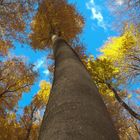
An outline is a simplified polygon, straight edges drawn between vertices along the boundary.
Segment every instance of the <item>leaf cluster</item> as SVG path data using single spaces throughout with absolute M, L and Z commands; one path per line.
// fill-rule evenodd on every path
M 10 60 L 0 62 L 0 113 L 7 110 L 8 109 L 10 110 L 14 108 L 18 101 L 21 97 L 22 93 L 27 92 L 29 91 L 34 82 L 37 75 L 32 69 L 32 66 L 25 65 L 23 61 L 18 58 L 11 58 L 13 59 L 8 59 Z
M 55 34 L 59 35 L 64 39 L 67 41 L 69 41 L 74 38 L 75 38 L 77 34 L 81 33 L 84 22 L 83 18 L 80 14 L 76 12 L 74 5 L 67 4 L 67 1 L 65 0 L 45 0 L 40 6 L 38 11 L 36 15 L 34 17 L 31 25 L 32 31 L 31 35 L 30 33 L 31 44 L 33 48 L 38 49 L 44 49 L 51 46 L 51 38 L 53 34 Z

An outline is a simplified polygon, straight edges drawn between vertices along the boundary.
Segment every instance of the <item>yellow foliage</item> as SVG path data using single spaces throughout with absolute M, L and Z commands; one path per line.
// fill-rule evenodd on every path
M 115 37 L 108 40 L 105 44 L 100 50 L 103 54 L 102 53 L 101 58 L 109 58 L 110 60 L 114 62 L 117 61 L 122 61 L 122 58 L 123 60 L 125 56 L 128 52 L 130 50 L 136 46 L 137 42 L 136 38 L 133 33 L 133 29 L 131 32 L 131 30 L 127 30 L 119 37 Z
M 140 36 L 139 29 L 136 29 L 132 26 L 131 25 L 129 29 L 127 26 L 124 30 L 124 32 L 121 36 L 112 38 L 108 40 L 105 44 L 100 50 L 102 53 L 103 54 L 99 57 L 102 58 L 106 58 L 110 60 L 113 64 L 116 67 L 121 71 L 120 75 L 120 79 L 123 80 L 124 83 L 127 83 L 129 78 L 130 79 L 137 77 L 138 75 L 139 77 L 140 61 L 140 41 Z
M 1 131 L 0 136 L 0 140 L 16 140 L 20 139 L 22 140 L 24 137 L 24 131 L 22 127 L 21 128 L 20 124 L 16 119 L 16 114 L 14 113 L 9 113 L 4 116 L 0 116 L 0 133 Z
M 40 83 L 40 89 L 34 98 L 33 102 L 35 105 L 36 106 L 39 108 L 41 108 L 45 106 L 48 102 L 51 88 L 51 84 L 47 82 L 44 80 L 43 79 Z
M 121 105 L 116 99 L 114 93 L 110 90 L 106 84 L 107 83 L 112 84 L 113 81 L 116 77 L 117 79 L 118 74 L 121 72 L 119 68 L 114 66 L 113 62 L 109 59 L 106 57 L 101 57 L 96 59 L 95 60 L 93 56 L 91 56 L 86 60 L 84 60 L 84 63 L 88 70 L 93 80 L 97 86 L 99 91 L 100 94 L 101 92 L 101 95 L 111 116 L 117 131 L 119 136 L 121 140 L 125 140 L 129 139 L 129 136 L 131 136 L 137 139 L 138 137 L 138 135 L 136 127 L 137 123 L 130 117 L 126 116 L 126 112 L 123 109 Z M 133 95 L 128 95 L 128 98 L 131 98 L 132 96 Z M 122 93 L 118 96 L 124 97 Z
M 86 60 L 88 61 L 84 62 L 93 80 L 96 84 L 97 85 L 100 92 L 100 93 L 104 95 L 104 94 L 108 94 L 110 97 L 114 97 L 114 95 L 110 89 L 108 89 L 107 85 L 106 87 L 106 82 L 112 82 L 112 79 L 116 77 L 119 72 L 119 70 L 116 66 L 115 68 L 113 64 L 109 59 L 105 58 L 95 59 L 93 58 L 95 57 L 91 56 Z
M 128 94 L 127 98 L 130 99 L 132 96 L 132 94 Z

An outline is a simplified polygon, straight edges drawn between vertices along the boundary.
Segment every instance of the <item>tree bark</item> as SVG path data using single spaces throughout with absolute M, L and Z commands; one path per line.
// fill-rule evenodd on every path
M 40 131 L 39 140 L 117 140 L 119 139 L 117 135 L 104 103 L 103 102 L 98 91 L 89 74 L 78 56 L 68 44 L 64 40 L 59 38 L 60 39 L 56 39 L 53 48 L 55 60 L 55 68 L 53 84 L 49 101 L 44 116 L 42 124 Z

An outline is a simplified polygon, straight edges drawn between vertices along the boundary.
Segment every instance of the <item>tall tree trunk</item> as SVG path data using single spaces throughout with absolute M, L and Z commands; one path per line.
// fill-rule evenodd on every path
M 39 140 L 117 140 L 119 139 L 117 135 L 104 103 L 103 102 L 94 83 L 93 83 L 89 74 L 86 69 L 77 55 L 72 49 L 64 40 L 59 38 L 60 39 L 56 39 L 53 48 L 55 60 L 55 69 L 53 85 L 50 98 L 47 107 L 43 120 L 40 132 Z

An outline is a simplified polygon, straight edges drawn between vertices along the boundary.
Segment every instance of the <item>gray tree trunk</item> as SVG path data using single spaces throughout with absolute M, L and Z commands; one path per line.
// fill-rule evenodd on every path
M 117 135 L 104 103 L 101 98 L 99 93 L 94 83 L 93 83 L 89 74 L 79 58 L 69 45 L 62 39 L 58 38 L 55 42 L 53 46 L 54 55 L 55 59 L 55 69 L 53 85 L 50 98 L 43 120 L 39 136 L 39 140 L 117 140 L 119 139 Z

